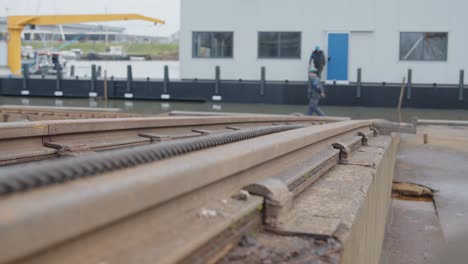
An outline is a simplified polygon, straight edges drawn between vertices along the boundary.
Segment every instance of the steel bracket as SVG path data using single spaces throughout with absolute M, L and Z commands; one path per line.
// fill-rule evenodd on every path
M 184 139 L 189 138 L 198 137 L 202 135 L 202 133 L 198 132 L 189 132 L 191 133 L 181 134 L 175 134 L 171 135 L 167 134 L 144 133 L 142 133 L 138 134 L 138 136 L 146 138 L 148 138 L 153 142 L 167 141 L 169 140 Z
M 340 162 L 341 164 L 345 163 L 350 159 L 351 155 L 352 152 L 359 148 L 362 144 L 363 140 L 361 136 L 355 136 L 336 143 L 332 143 L 332 147 L 336 149 L 340 150 Z
M 374 136 L 375 132 L 371 130 L 365 132 L 359 131 L 357 134 L 362 137 L 362 144 L 363 146 L 367 146 L 368 145 L 368 141 L 370 137 Z
M 67 145 L 58 143 L 48 142 L 47 142 L 43 144 L 46 147 L 53 148 L 58 150 L 57 154 L 60 156 L 73 156 L 80 155 L 84 153 L 92 153 L 91 148 L 88 146 L 84 144 L 72 145 Z
M 261 181 L 257 183 L 249 185 L 243 189 L 247 191 L 251 194 L 259 196 L 264 197 L 264 223 L 269 226 L 274 227 L 278 226 L 284 222 L 286 216 L 293 206 L 293 200 L 294 194 L 290 192 L 288 186 L 282 181 L 278 179 L 274 178 L 270 178 Z

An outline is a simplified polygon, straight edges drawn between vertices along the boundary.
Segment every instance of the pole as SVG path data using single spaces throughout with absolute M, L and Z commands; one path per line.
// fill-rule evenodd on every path
M 263 96 L 265 95 L 266 79 L 266 68 L 267 67 L 263 66 L 261 68 L 261 80 L 260 95 Z
M 400 93 L 398 105 L 397 109 L 398 113 L 399 121 L 401 127 L 402 119 L 401 111 L 402 103 L 403 99 L 405 90 L 406 83 L 406 79 L 404 76 L 403 78 Z
M 126 88 L 126 92 L 129 93 L 131 92 L 133 78 L 132 71 L 132 67 L 131 65 L 127 65 L 127 79 Z
M 362 80 L 362 70 L 363 69 L 359 68 L 357 70 L 357 81 L 356 94 L 356 98 L 361 98 L 361 94 Z
M 96 75 L 96 66 L 97 65 L 93 64 L 91 66 L 91 92 L 95 92 L 95 87 L 96 83 L 95 83 L 97 78 Z
M 24 64 L 23 67 L 23 75 L 22 90 L 28 90 L 28 86 L 29 72 L 29 68 L 27 64 Z
M 104 104 L 106 109 L 108 106 L 108 88 L 107 75 L 107 71 L 105 68 L 104 73 Z
M 56 82 L 56 91 L 61 91 L 61 85 L 62 73 L 62 69 L 60 67 L 57 69 Z
M 216 66 L 215 69 L 215 95 L 218 95 L 220 91 L 220 66 Z
M 463 101 L 464 99 L 464 70 L 462 70 L 464 69 L 460 70 L 459 81 L 459 101 Z
M 70 76 L 73 77 L 75 76 L 75 67 L 73 64 L 70 68 Z
M 412 90 L 412 69 L 408 69 L 408 82 L 407 99 L 410 100 L 411 100 L 412 92 L 411 94 Z
M 164 67 L 164 75 L 163 90 L 163 94 L 168 94 L 169 77 L 169 68 L 166 64 Z

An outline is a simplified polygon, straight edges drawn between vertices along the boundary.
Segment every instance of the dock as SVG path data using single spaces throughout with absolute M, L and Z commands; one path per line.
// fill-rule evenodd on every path
M 464 180 L 460 174 L 465 165 L 459 162 L 468 133 L 461 122 L 454 126 L 436 121 L 415 119 L 413 124 L 402 125 L 380 120 L 352 120 L 336 117 L 315 117 L 224 113 L 216 115 L 183 111 L 170 113 L 166 116 L 88 116 L 93 114 L 120 115 L 118 111 L 98 111 L 86 115 L 87 109 L 62 109 L 66 111 L 83 113 L 82 118 L 71 119 L 65 116 L 52 120 L 43 114 L 26 121 L 0 123 L 0 263 L 285 263 L 407 263 L 420 257 L 438 259 L 435 249 L 444 249 L 444 240 L 456 235 L 465 216 L 466 200 L 452 204 L 460 195 Z M 404 195 L 397 196 L 395 182 L 417 184 L 438 193 L 428 198 L 409 199 Z M 9 106 L 2 110 L 19 113 L 22 107 Z M 44 113 L 60 113 L 60 109 L 38 109 Z M 439 177 L 441 171 L 446 171 L 443 182 Z M 431 242 L 415 244 L 414 239 Z M 415 251 L 406 251 L 408 245 Z
M 170 78 L 169 68 L 165 65 L 163 78 L 134 78 L 131 65 L 127 65 L 127 77 L 121 77 L 109 76 L 105 78 L 99 75 L 94 64 L 88 77 L 70 76 L 39 76 L 26 74 L 22 76 L 0 76 L 0 96 L 42 97 L 61 98 L 103 98 L 129 100 L 180 101 L 222 103 L 267 104 L 308 105 L 307 95 L 308 87 L 307 81 L 277 80 L 269 80 L 265 77 L 268 70 L 264 68 L 258 69 L 259 78 L 246 80 L 242 79 L 221 79 L 222 68 L 218 67 L 213 68 L 213 79 L 182 79 Z M 327 97 L 320 101 L 322 105 L 339 106 L 395 107 L 399 99 L 402 83 L 372 82 L 365 82 L 358 76 L 359 81 L 346 83 L 334 82 L 324 83 Z M 433 83 L 429 84 L 406 82 L 405 93 L 402 103 L 404 107 L 446 109 L 468 109 L 468 100 L 464 99 L 466 85 L 464 81 L 464 71 L 461 71 L 459 80 L 455 80 L 455 84 Z M 411 77 L 411 70 L 406 74 Z M 360 76 L 360 70 L 355 74 Z

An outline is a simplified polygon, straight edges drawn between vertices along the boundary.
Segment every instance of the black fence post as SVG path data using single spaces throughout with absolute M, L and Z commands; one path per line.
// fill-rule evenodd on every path
M 131 65 L 127 65 L 127 74 L 126 91 L 128 93 L 132 92 L 131 91 L 133 79 L 132 71 L 132 67 Z
M 221 83 L 220 85 L 220 66 L 216 66 L 215 69 L 215 95 L 219 95 Z
M 101 77 L 102 73 L 102 67 L 100 66 L 98 66 L 97 71 L 97 77 Z
M 261 67 L 261 72 L 260 95 L 263 96 L 265 95 L 266 81 L 266 67 L 264 66 Z
M 91 92 L 95 92 L 96 78 L 97 80 L 96 73 L 96 66 L 97 65 L 93 64 L 91 66 L 91 85 L 90 90 Z
M 62 73 L 62 69 L 60 68 L 57 69 L 56 82 L 56 91 L 61 91 L 61 85 Z
M 75 67 L 73 64 L 70 68 L 70 76 L 73 77 L 75 76 Z
M 27 91 L 28 89 L 28 81 L 30 73 L 29 72 L 29 68 L 27 64 L 24 64 L 23 67 L 23 72 L 22 89 L 23 91 Z
M 411 94 L 412 84 L 412 69 L 408 69 L 407 78 L 408 76 L 407 81 L 407 100 L 411 100 L 412 92 Z
M 54 94 L 56 96 L 63 96 L 63 91 L 61 89 L 62 72 L 62 69 L 60 68 L 57 69 L 56 80 L 56 88 Z
M 169 68 L 166 64 L 164 67 L 164 77 L 163 90 L 163 94 L 168 94 L 169 78 Z
M 462 70 L 464 69 L 460 70 L 459 81 L 459 101 L 463 101 L 464 99 L 464 70 Z
M 362 78 L 362 70 L 363 69 L 359 68 L 357 70 L 357 79 L 356 94 L 356 98 L 361 98 L 361 94 Z
M 112 76 L 111 75 L 110 80 L 108 84 L 108 98 L 111 98 L 116 96 L 116 92 L 115 85 L 114 76 Z

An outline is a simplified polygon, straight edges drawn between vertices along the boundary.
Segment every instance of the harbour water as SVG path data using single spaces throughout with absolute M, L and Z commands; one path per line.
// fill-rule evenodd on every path
M 278 114 L 284 114 L 305 113 L 307 106 L 295 105 L 244 104 L 216 103 L 171 102 L 167 101 L 142 101 L 108 100 L 107 106 L 103 100 L 97 99 L 79 99 L 63 98 L 57 99 L 53 98 L 21 97 L 0 97 L 0 105 L 20 105 L 43 106 L 85 107 L 100 107 L 119 108 L 126 112 L 146 114 L 160 114 L 174 110 L 193 111 L 226 112 L 253 113 Z M 398 114 L 396 108 L 345 107 L 331 106 L 325 106 L 321 108 L 330 116 L 343 116 L 350 117 L 354 119 L 385 119 L 393 121 L 398 121 Z M 468 111 L 462 110 L 446 110 L 406 108 L 402 110 L 403 121 L 410 121 L 413 116 L 426 119 L 468 120 Z

